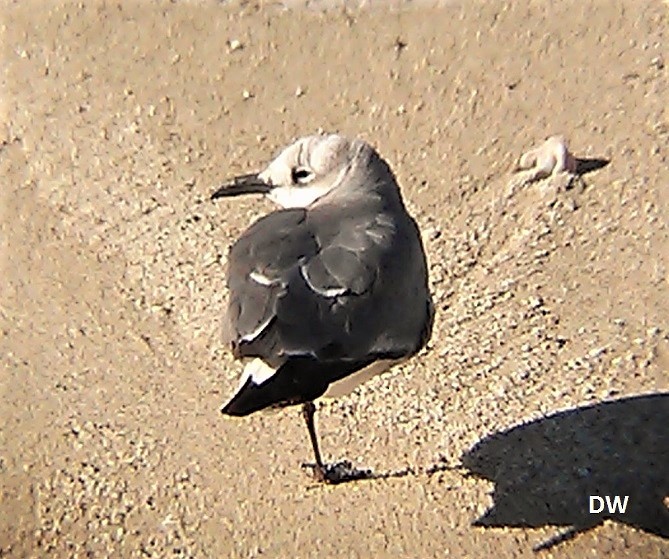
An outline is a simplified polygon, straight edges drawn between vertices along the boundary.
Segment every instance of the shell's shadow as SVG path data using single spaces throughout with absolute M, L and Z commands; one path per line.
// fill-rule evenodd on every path
M 582 176 L 591 172 L 598 170 L 607 166 L 610 162 L 610 160 L 599 158 L 576 158 L 576 175 Z
M 620 399 L 565 411 L 488 436 L 463 455 L 462 464 L 475 476 L 494 482 L 494 504 L 474 525 L 490 527 L 538 527 L 548 525 L 568 526 L 568 530 L 536 546 L 535 550 L 547 549 L 598 525 L 606 518 L 618 521 L 664 538 L 669 538 L 669 392 Z M 590 514 L 590 496 L 628 497 L 625 513 L 619 507 L 610 513 L 607 504 L 601 513 Z

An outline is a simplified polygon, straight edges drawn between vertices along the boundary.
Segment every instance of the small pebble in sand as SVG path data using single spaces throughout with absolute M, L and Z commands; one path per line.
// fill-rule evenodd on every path
M 525 171 L 531 173 L 529 180 L 536 180 L 560 173 L 567 172 L 571 174 L 576 174 L 577 162 L 573 155 L 569 152 L 566 140 L 563 136 L 558 135 L 550 137 L 541 145 L 528 151 L 520 159 L 516 171 Z

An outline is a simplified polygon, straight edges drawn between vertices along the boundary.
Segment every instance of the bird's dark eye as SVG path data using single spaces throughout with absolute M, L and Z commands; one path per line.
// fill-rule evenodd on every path
M 293 168 L 292 173 L 292 183 L 303 183 L 308 181 L 312 177 L 313 173 L 305 168 Z

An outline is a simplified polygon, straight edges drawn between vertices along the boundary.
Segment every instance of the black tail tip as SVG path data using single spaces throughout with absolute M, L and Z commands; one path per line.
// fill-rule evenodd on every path
M 234 399 L 220 407 L 220 412 L 224 415 L 238 417 L 245 415 L 238 407 L 234 405 Z

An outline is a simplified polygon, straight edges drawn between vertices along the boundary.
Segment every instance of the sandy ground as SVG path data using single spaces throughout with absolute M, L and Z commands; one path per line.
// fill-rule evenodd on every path
M 2 1 L 2 51 L 0 359 L 2 363 L 0 474 L 0 557 L 533 557 L 539 545 L 543 557 L 669 557 L 669 118 L 667 114 L 667 4 L 660 2 L 605 1 L 446 3 L 440 7 L 284 10 L 278 4 L 14 2 Z M 258 198 L 210 203 L 207 196 L 225 178 L 263 166 L 284 143 L 320 128 L 365 137 L 389 160 L 424 234 L 437 310 L 433 339 L 422 354 L 338 401 L 321 403 L 317 421 L 327 459 L 347 458 L 384 476 L 379 479 L 330 487 L 314 486 L 299 466 L 312 455 L 298 409 L 231 421 L 216 411 L 236 385 L 239 371 L 220 341 L 226 251 L 235 236 L 271 206 Z M 511 168 L 519 154 L 555 131 L 565 133 L 576 156 L 611 160 L 568 190 L 551 181 L 510 189 Z M 586 510 L 589 495 L 629 495 L 629 510 L 607 520 Z

